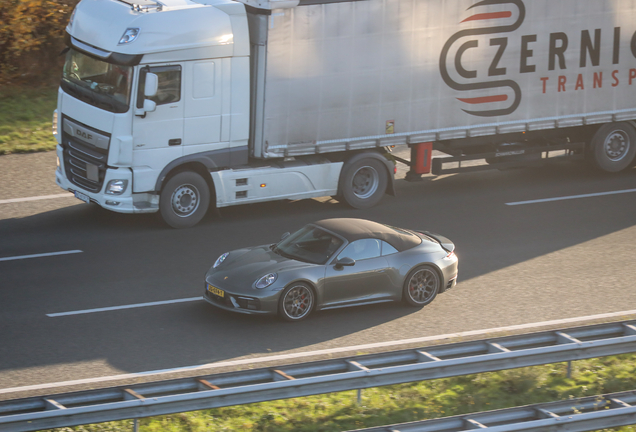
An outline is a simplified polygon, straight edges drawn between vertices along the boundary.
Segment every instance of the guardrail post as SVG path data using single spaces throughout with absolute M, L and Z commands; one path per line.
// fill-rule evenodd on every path
M 133 420 L 133 432 L 138 432 L 138 419 L 136 418 L 134 419 Z
M 572 363 L 573 362 L 569 361 L 567 363 L 567 377 L 568 379 L 571 378 L 572 372 Z
M 351 370 L 363 370 L 368 371 L 369 369 L 363 365 L 356 361 L 350 360 L 345 360 L 348 365 L 348 369 Z M 362 390 L 360 388 L 358 389 L 357 390 L 357 404 L 360 405 L 361 403 L 361 394 Z

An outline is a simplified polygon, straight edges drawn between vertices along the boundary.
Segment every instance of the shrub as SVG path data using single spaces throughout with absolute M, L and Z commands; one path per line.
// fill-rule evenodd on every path
M 63 40 L 65 29 L 73 9 L 79 0 L 1 0 L 0 5 L 0 84 L 51 84 L 58 81 L 61 68 L 62 60 L 59 55 L 64 46 Z

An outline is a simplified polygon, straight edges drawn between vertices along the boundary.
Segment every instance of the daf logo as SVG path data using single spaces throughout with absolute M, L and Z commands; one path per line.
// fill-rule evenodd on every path
M 93 136 L 90 134 L 85 132 L 78 129 L 76 129 L 76 135 L 77 135 L 86 140 L 89 141 L 93 139 Z

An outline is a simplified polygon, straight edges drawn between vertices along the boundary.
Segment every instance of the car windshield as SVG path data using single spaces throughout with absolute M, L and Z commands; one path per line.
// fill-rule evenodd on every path
M 125 113 L 129 110 L 133 71 L 133 67 L 113 64 L 88 56 L 71 48 L 67 53 L 62 75 L 61 86 L 65 92 L 85 102 L 114 113 Z
M 343 244 L 343 240 L 317 227 L 311 225 L 307 225 L 284 239 L 274 247 L 274 252 L 282 256 L 300 261 L 318 264 L 325 264 L 328 260 L 339 248 Z

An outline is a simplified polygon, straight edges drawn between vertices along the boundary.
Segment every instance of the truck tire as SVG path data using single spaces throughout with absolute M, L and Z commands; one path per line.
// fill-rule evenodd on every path
M 592 139 L 591 146 L 594 164 L 600 169 L 609 172 L 618 172 L 633 165 L 636 153 L 636 131 L 630 123 L 622 122 L 605 124 L 598 130 Z
M 194 226 L 203 218 L 207 211 L 210 199 L 210 192 L 207 184 L 203 178 L 198 174 L 190 171 L 185 171 L 177 174 L 167 181 L 161 191 L 159 207 L 162 218 L 169 225 L 174 228 L 186 228 Z
M 369 208 L 377 204 L 382 198 L 386 190 L 387 184 L 387 170 L 381 161 L 373 158 L 363 158 L 347 162 L 344 167 L 340 182 L 340 196 L 352 207 L 358 209 L 364 209 Z

